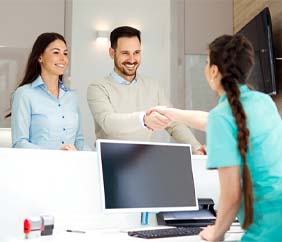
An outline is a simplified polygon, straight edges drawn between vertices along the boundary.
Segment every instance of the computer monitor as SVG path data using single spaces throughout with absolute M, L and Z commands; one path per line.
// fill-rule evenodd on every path
M 249 83 L 256 89 L 270 95 L 274 95 L 277 93 L 275 73 L 276 72 L 275 63 L 275 59 L 273 42 L 272 25 L 270 11 L 268 7 L 266 7 L 243 27 L 238 33 L 246 36 L 250 40 L 253 45 L 255 53 L 255 63 L 254 68 L 248 80 L 248 84 Z
M 191 159 L 191 146 L 186 144 L 159 143 L 139 142 L 108 140 L 97 140 L 97 151 L 100 168 L 100 172 L 102 199 L 103 209 L 107 212 L 111 211 L 120 212 L 140 212 L 151 211 L 155 212 L 164 211 L 179 211 L 198 210 L 198 203 L 195 190 Z

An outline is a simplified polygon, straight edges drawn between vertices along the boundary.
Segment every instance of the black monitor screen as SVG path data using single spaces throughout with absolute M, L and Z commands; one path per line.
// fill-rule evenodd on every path
M 248 81 L 254 88 L 265 93 L 272 95 L 276 94 L 275 68 L 275 64 L 273 48 L 272 35 L 272 28 L 271 17 L 269 9 L 265 8 L 239 31 L 238 33 L 246 36 L 250 40 L 253 45 L 255 53 L 255 65 L 253 70 Z
M 129 209 L 133 211 L 164 211 L 187 210 L 196 210 L 198 206 L 196 196 L 191 161 L 191 146 L 180 144 L 146 143 L 138 143 L 119 141 L 97 140 L 97 150 L 101 168 L 101 173 L 103 180 L 102 186 L 105 209 Z

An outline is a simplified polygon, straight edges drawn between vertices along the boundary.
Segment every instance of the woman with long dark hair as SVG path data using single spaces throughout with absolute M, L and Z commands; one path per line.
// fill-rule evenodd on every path
M 254 64 L 254 53 L 252 45 L 244 36 L 238 35 L 231 36 L 225 35 L 214 40 L 210 45 L 205 74 L 211 89 L 220 95 L 218 105 L 208 113 L 199 111 L 192 111 L 158 107 L 152 110 L 158 111 L 172 120 L 180 121 L 190 126 L 207 132 L 207 168 L 218 168 L 220 184 L 220 194 L 217 217 L 215 225 L 209 226 L 200 233 L 201 238 L 210 241 L 216 241 L 223 240 L 224 235 L 237 215 L 242 226 L 246 230 L 241 241 L 281 241 L 282 221 L 282 123 L 276 106 L 270 97 L 265 94 L 252 90 L 245 84 Z
M 29 57 L 24 77 L 12 97 L 11 125 L 12 129 L 12 146 L 16 148 L 28 148 L 74 150 L 83 150 L 83 140 L 77 95 L 63 84 L 62 76 L 68 64 L 68 51 L 66 46 L 66 42 L 63 36 L 57 33 L 43 33 L 36 39 Z

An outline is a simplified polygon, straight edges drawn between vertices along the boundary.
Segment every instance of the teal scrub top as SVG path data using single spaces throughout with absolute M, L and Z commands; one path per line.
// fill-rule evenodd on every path
M 250 170 L 253 185 L 254 195 L 254 222 L 247 230 L 242 238 L 242 241 L 282 241 L 282 121 L 276 106 L 272 100 L 268 95 L 250 89 L 245 85 L 241 85 L 240 90 L 241 94 L 240 99 L 247 117 L 247 125 L 250 132 L 249 142 L 249 146 L 247 154 L 247 164 Z M 237 145 L 237 127 L 225 93 L 220 98 L 217 106 L 208 114 L 207 133 L 207 148 L 208 156 L 207 167 L 211 169 L 214 168 L 236 166 L 242 167 L 242 160 Z M 242 223 L 244 218 L 243 203 L 241 205 L 238 216 L 240 222 Z

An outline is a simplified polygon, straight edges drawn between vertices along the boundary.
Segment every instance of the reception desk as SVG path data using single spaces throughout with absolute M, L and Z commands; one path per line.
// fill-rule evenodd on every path
M 140 227 L 140 213 L 110 213 L 106 214 L 101 211 L 101 204 L 100 181 L 98 169 L 99 167 L 96 156 L 96 152 L 87 152 L 38 150 L 0 148 L 0 223 L 1 228 L 0 237 L 0 241 L 19 241 L 23 240 L 23 222 L 26 217 L 45 215 L 52 215 L 55 219 L 55 227 L 53 236 L 45 236 L 31 241 L 77 241 L 69 238 L 76 238 L 80 241 L 90 241 L 90 238 L 102 236 L 110 238 L 114 241 L 127 241 L 136 240 L 136 238 L 131 238 L 125 233 L 120 232 L 132 228 Z M 215 170 L 205 170 L 205 156 L 193 156 L 193 168 L 194 176 L 198 197 L 208 197 L 213 199 L 217 203 L 219 192 L 219 187 L 217 173 Z M 85 234 L 65 233 L 66 229 L 82 230 L 88 232 Z M 154 214 L 150 214 L 149 226 L 157 226 L 156 219 Z M 193 238 L 199 240 L 198 235 Z M 177 241 L 174 237 L 173 241 Z

